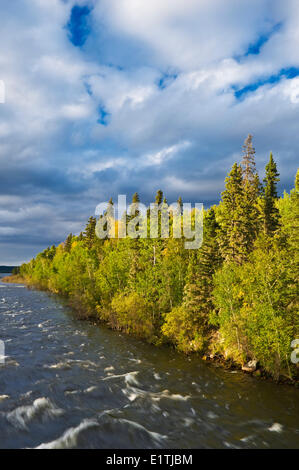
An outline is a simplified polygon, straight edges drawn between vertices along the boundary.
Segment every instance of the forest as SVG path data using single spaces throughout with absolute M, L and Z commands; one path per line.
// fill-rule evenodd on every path
M 256 168 L 252 135 L 245 140 L 240 164 L 235 162 L 226 178 L 220 203 L 204 210 L 204 234 L 202 247 L 195 250 L 184 249 L 184 238 L 134 238 L 113 238 L 101 239 L 96 236 L 97 219 L 90 216 L 85 229 L 78 237 L 70 234 L 62 244 L 48 248 L 28 263 L 21 266 L 18 274 L 29 285 L 65 296 L 79 317 L 104 322 L 111 328 L 136 336 L 156 345 L 168 344 L 185 354 L 196 353 L 207 360 L 218 358 L 241 368 L 250 361 L 257 364 L 257 373 L 277 380 L 284 379 L 294 381 L 298 378 L 298 365 L 291 360 L 291 342 L 299 337 L 298 270 L 299 171 L 296 176 L 294 189 L 278 197 L 279 173 L 272 152 L 265 167 L 265 175 L 261 181 Z M 155 196 L 159 205 L 165 198 L 160 189 Z M 133 202 L 139 203 L 139 195 L 134 193 Z

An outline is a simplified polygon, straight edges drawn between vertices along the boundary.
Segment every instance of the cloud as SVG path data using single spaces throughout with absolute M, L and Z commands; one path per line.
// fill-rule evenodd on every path
M 80 231 L 98 203 L 122 193 L 132 194 L 137 190 L 145 203 L 152 201 L 156 190 L 161 186 L 169 200 L 176 200 L 179 192 L 185 201 L 203 202 L 207 205 L 217 201 L 224 184 L 224 178 L 232 163 L 241 159 L 241 146 L 248 132 L 254 133 L 258 169 L 262 172 L 271 149 L 274 153 L 281 175 L 280 191 L 291 187 L 296 169 L 298 137 L 299 76 L 299 5 L 297 0 L 213 0 L 166 0 L 162 1 L 121 0 L 16 0 L 2 6 L 0 40 L 0 78 L 5 86 L 5 103 L 0 103 L 0 210 L 1 218 L 0 241 L 0 264 L 26 260 L 47 245 L 61 241 L 70 233 Z
M 100 19 L 104 18 L 110 28 L 114 31 L 133 37 L 150 45 L 154 51 L 157 63 L 170 65 L 184 69 L 191 69 L 202 66 L 235 54 L 247 47 L 252 41 L 252 37 L 262 32 L 268 25 L 269 20 L 265 14 L 266 10 L 272 3 L 267 0 L 245 0 L 241 2 L 234 0 L 215 0 L 211 2 L 207 0 L 188 0 L 183 3 L 179 0 L 154 0 L 145 3 L 139 0 L 101 0 L 95 8 L 95 14 Z
M 191 143 L 187 141 L 185 141 L 162 149 L 157 152 L 150 154 L 145 155 L 144 159 L 142 159 L 140 164 L 143 166 L 151 166 L 160 165 L 168 161 L 178 152 L 187 148 L 191 145 Z

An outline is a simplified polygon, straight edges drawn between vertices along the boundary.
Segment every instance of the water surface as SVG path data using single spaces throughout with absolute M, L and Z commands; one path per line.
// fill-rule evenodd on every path
M 205 363 L 196 358 L 187 358 L 167 348 L 156 348 L 128 336 L 77 320 L 69 309 L 56 297 L 15 284 L 0 283 L 0 338 L 5 344 L 5 364 L 0 365 L 0 448 L 255 448 L 286 448 L 299 447 L 298 419 L 299 415 L 298 392 L 295 388 L 255 379 L 240 372 L 227 371 Z

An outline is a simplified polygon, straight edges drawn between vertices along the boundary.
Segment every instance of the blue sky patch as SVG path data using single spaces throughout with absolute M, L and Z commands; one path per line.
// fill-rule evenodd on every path
M 92 96 L 92 90 L 91 86 L 88 82 L 84 82 L 84 85 L 85 89 L 89 96 Z
M 97 121 L 97 123 L 98 123 L 104 126 L 107 126 L 109 122 L 109 117 L 112 115 L 108 112 L 107 112 L 105 108 L 100 106 L 98 109 L 99 117 Z
M 242 54 L 236 56 L 235 59 L 239 62 L 244 58 L 249 56 L 252 55 L 258 55 L 261 51 L 262 47 L 269 41 L 271 37 L 279 31 L 282 27 L 283 23 L 279 22 L 279 23 L 275 24 L 269 32 L 262 34 L 258 37 L 256 41 L 250 43 L 246 51 Z
M 91 30 L 90 24 L 90 20 L 89 16 L 92 9 L 87 6 L 82 6 L 75 5 L 71 11 L 70 19 L 66 27 L 68 31 L 68 36 L 70 40 L 74 46 L 79 47 L 83 46 L 87 39 L 89 35 Z
M 293 67 L 286 68 L 281 69 L 279 73 L 270 76 L 256 81 L 256 82 L 247 85 L 243 88 L 237 89 L 237 87 L 233 87 L 235 97 L 239 100 L 243 99 L 248 93 L 256 91 L 259 88 L 265 85 L 278 83 L 282 78 L 291 79 L 299 76 L 299 68 Z
M 157 82 L 157 86 L 162 90 L 169 86 L 173 81 L 175 81 L 178 76 L 178 74 L 174 73 L 175 74 L 166 73 L 162 75 L 162 76 Z

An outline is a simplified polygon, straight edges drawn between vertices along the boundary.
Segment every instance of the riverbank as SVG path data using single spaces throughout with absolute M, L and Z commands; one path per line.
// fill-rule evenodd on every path
M 166 346 L 154 347 L 144 341 L 122 333 L 113 331 L 103 325 L 95 327 L 93 322 L 79 320 L 60 297 L 40 290 L 13 283 L 1 283 L 0 314 L 0 339 L 5 342 L 5 364 L 0 364 L 2 386 L 0 404 L 0 448 L 140 448 L 144 449 L 231 448 L 298 448 L 298 418 L 299 411 L 298 392 L 295 388 L 255 379 L 249 375 L 204 362 L 195 355 L 185 356 Z
M 25 279 L 21 276 L 17 274 L 14 275 L 6 276 L 2 278 L 1 277 L 1 282 L 10 283 L 22 284 L 26 284 L 26 283 Z
M 186 359 L 191 356 L 197 356 L 202 360 L 222 368 L 229 371 L 238 371 L 260 380 L 266 380 L 277 384 L 292 385 L 299 389 L 299 381 L 285 376 L 281 376 L 275 379 L 262 367 L 257 362 L 251 369 L 244 363 L 243 365 L 235 361 L 220 354 L 213 354 L 209 351 L 202 354 L 196 352 L 189 354 L 185 354 Z M 75 312 L 77 317 L 81 320 L 86 320 L 94 325 L 101 325 L 104 323 L 110 330 L 119 331 L 119 329 L 108 322 L 100 319 L 96 312 L 87 311 L 77 298 L 75 300 L 62 295 L 50 289 L 47 289 L 30 280 L 23 277 L 17 274 L 4 277 L 0 281 L 11 284 L 24 284 L 27 288 L 39 290 L 67 299 L 68 306 Z M 175 349 L 173 344 L 168 344 L 169 348 Z M 123 332 L 130 335 L 127 331 L 121 331 Z M 152 346 L 157 346 L 157 344 L 152 344 Z M 133 334 L 132 336 L 137 336 Z

